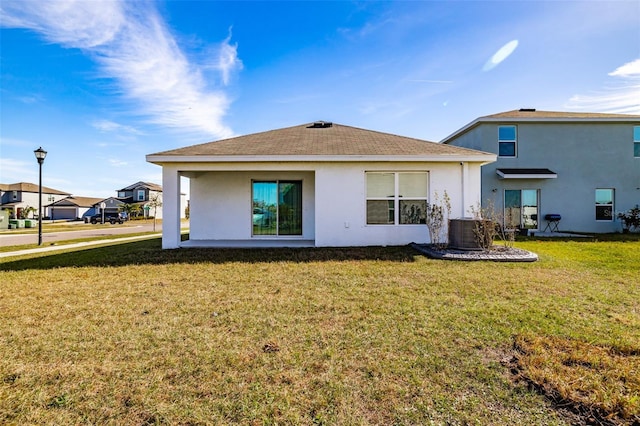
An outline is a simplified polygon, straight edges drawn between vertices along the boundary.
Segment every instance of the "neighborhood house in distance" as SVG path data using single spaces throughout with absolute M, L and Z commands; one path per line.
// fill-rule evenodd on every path
M 147 155 L 147 161 L 163 167 L 163 248 L 194 247 L 264 247 L 293 246 L 297 247 L 399 245 L 429 242 L 425 219 L 427 202 L 446 193 L 450 198 L 453 218 L 465 216 L 468 208 L 480 201 L 480 167 L 496 160 L 495 154 L 321 121 Z M 179 209 L 181 176 L 190 179 L 190 239 L 181 242 Z
M 156 184 L 144 182 L 139 182 L 116 191 L 117 196 L 104 199 L 99 198 L 74 196 L 66 192 L 43 186 L 42 193 L 43 219 L 52 220 L 86 220 L 93 215 L 102 214 L 100 204 L 105 203 L 104 214 L 119 212 L 125 204 L 139 206 L 139 216 L 150 217 L 162 218 L 162 206 L 155 209 L 148 204 L 156 198 L 162 203 L 162 187 Z M 36 218 L 38 214 L 38 197 L 39 189 L 37 184 L 20 182 L 13 184 L 0 184 L 0 219 L 0 228 L 8 228 L 8 218 Z M 181 218 L 185 217 L 186 200 L 184 194 L 180 194 Z
M 557 230 L 571 232 L 596 233 L 620 232 L 623 227 L 616 213 L 627 211 L 640 203 L 640 115 L 536 111 L 535 109 L 521 109 L 478 118 L 444 139 L 442 144 L 481 150 L 497 154 L 497 162 L 482 166 L 482 201 L 484 206 L 491 204 L 509 224 L 528 232 Z

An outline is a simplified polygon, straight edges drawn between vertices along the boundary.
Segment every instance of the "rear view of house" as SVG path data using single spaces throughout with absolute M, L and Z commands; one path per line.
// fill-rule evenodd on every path
M 429 236 L 425 224 L 426 203 L 432 201 L 436 193 L 442 196 L 446 192 L 451 199 L 452 216 L 460 217 L 480 199 L 480 166 L 496 159 L 493 154 L 325 122 L 317 122 L 147 155 L 147 161 L 163 166 L 163 248 L 203 246 L 211 247 L 336 246 L 392 245 L 428 242 Z M 190 184 L 190 241 L 181 242 L 179 204 L 181 177 L 188 177 Z
M 640 203 L 640 115 L 555 112 L 521 109 L 478 118 L 441 141 L 446 145 L 465 147 L 498 154 L 497 162 L 482 167 L 482 202 L 485 206 L 490 204 L 503 213 L 505 220 L 523 229 L 548 230 L 557 226 L 560 230 L 597 233 L 620 232 L 621 226 L 615 213 L 627 210 Z

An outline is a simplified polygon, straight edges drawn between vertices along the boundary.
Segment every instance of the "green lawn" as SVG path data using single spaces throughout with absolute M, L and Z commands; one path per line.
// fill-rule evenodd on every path
M 337 424 L 341 425 L 490 424 L 550 425 L 567 424 L 576 418 L 556 406 L 573 407 L 624 425 L 640 421 L 640 385 L 637 372 L 640 350 L 640 241 L 535 241 L 518 241 L 515 246 L 537 252 L 540 260 L 534 263 L 498 263 L 437 261 L 424 258 L 407 247 L 334 249 L 226 250 L 160 250 L 159 239 L 36 257 L 3 260 L 0 270 L 0 424 Z

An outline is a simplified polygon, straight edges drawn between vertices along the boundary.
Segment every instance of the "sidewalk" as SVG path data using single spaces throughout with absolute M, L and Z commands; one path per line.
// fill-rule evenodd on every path
M 92 246 L 105 245 L 117 243 L 161 237 L 162 233 L 154 233 L 156 234 L 151 234 L 129 237 L 107 239 L 83 242 L 76 243 L 44 246 L 31 249 L 0 253 L 0 258 L 4 258 L 24 255 L 38 253 L 50 252 L 76 248 L 80 248 Z

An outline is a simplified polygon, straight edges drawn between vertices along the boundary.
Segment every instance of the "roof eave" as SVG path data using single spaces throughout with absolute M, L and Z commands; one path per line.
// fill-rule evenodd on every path
M 629 117 L 493 117 L 490 116 L 478 118 L 449 135 L 439 142 L 443 144 L 448 144 L 454 139 L 467 132 L 478 125 L 485 123 L 546 123 L 621 123 L 638 122 L 638 118 L 633 116 Z
M 154 164 L 161 165 L 167 163 L 247 163 L 284 162 L 338 162 L 342 163 L 349 162 L 459 162 L 467 162 L 488 163 L 496 161 L 498 155 L 489 153 L 481 153 L 483 154 L 459 155 L 452 154 L 430 155 L 398 155 L 394 156 L 382 155 L 306 155 L 294 156 L 290 155 L 284 156 L 247 156 L 243 155 L 231 156 L 200 155 L 186 156 L 156 155 L 147 155 L 146 161 Z

